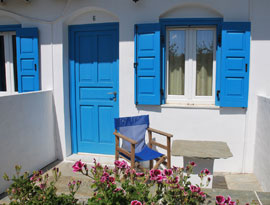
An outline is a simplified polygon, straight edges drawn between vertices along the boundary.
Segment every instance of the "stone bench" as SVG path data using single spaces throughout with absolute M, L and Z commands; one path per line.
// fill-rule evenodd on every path
M 226 142 L 214 141 L 200 141 L 180 140 L 174 140 L 172 144 L 172 156 L 182 156 L 184 161 L 184 166 L 186 166 L 189 162 L 194 161 L 197 165 L 198 166 L 194 167 L 193 172 L 194 173 L 191 177 L 191 182 L 194 184 L 200 184 L 200 178 L 196 175 L 206 168 L 212 173 L 208 176 L 211 178 L 211 181 L 207 187 L 208 188 L 212 188 L 213 177 L 214 167 L 214 160 L 217 159 L 221 159 L 221 158 L 225 159 L 229 158 L 233 156 Z M 206 180 L 207 179 L 205 179 L 204 184 Z

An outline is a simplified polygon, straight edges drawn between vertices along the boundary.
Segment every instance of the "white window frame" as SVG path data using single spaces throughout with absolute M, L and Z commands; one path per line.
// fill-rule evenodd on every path
M 15 91 L 14 72 L 13 52 L 12 41 L 12 36 L 17 34 L 15 33 L 17 32 L 0 32 L 0 36 L 3 36 L 4 38 L 4 46 L 5 62 L 6 86 L 6 91 L 0 91 L 0 96 L 15 94 L 19 92 Z
M 200 104 L 215 105 L 215 99 L 216 77 L 216 27 L 205 27 L 195 26 L 193 27 L 170 27 L 166 29 L 166 60 L 166 75 L 167 73 L 166 82 L 166 103 L 169 104 L 181 103 L 194 105 L 195 104 Z M 212 92 L 212 96 L 196 96 L 196 42 L 197 44 L 196 34 L 198 30 L 212 30 L 214 38 L 213 39 L 213 63 Z M 169 54 L 168 50 L 169 46 L 169 31 L 173 30 L 186 30 L 186 36 L 185 34 L 186 39 L 185 52 L 185 84 L 184 95 L 168 95 L 169 83 Z

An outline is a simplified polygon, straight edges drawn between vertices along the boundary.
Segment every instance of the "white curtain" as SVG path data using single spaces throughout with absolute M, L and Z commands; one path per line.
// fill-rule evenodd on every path
M 197 39 L 196 60 L 196 96 L 211 96 L 212 94 L 213 69 L 213 31 L 209 30 L 201 30 L 197 31 Z

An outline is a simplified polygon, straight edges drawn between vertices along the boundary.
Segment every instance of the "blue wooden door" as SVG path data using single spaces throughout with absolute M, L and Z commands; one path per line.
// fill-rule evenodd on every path
M 75 119 L 73 122 L 73 128 L 76 127 L 76 131 L 72 133 L 76 134 L 76 138 L 73 142 L 73 152 L 81 152 L 105 154 L 114 154 L 115 145 L 113 133 L 114 129 L 114 118 L 119 116 L 118 89 L 118 47 L 119 43 L 118 36 L 118 24 L 96 24 L 94 25 L 75 26 L 71 27 L 71 31 L 73 30 L 71 37 L 71 49 L 73 49 L 71 56 L 73 57 L 71 65 L 74 69 L 71 73 L 73 80 L 70 82 L 75 84 L 75 88 L 72 89 L 71 97 L 75 99 L 75 104 L 73 112 Z

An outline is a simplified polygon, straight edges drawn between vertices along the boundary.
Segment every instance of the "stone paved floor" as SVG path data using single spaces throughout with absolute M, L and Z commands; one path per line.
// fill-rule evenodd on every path
M 231 196 L 233 200 L 239 200 L 241 205 L 244 204 L 254 202 L 254 204 L 262 205 L 270 205 L 270 193 L 261 192 L 261 189 L 256 179 L 253 175 L 220 173 L 215 173 L 213 183 L 213 189 L 205 189 L 205 192 L 210 195 L 205 204 L 215 204 L 215 196 L 218 195 Z M 81 180 L 82 184 L 79 190 L 75 196 L 83 201 L 84 201 L 91 196 L 92 191 L 90 187 L 90 180 L 80 174 L 72 172 L 72 165 L 75 163 L 70 161 L 68 162 L 55 162 L 49 165 L 42 170 L 50 173 L 52 168 L 55 166 L 59 167 L 62 173 L 60 180 L 56 184 L 59 192 L 68 193 L 68 189 L 67 185 L 69 181 L 76 180 Z M 8 198 L 6 197 L 0 200 L 0 204 L 8 203 Z

